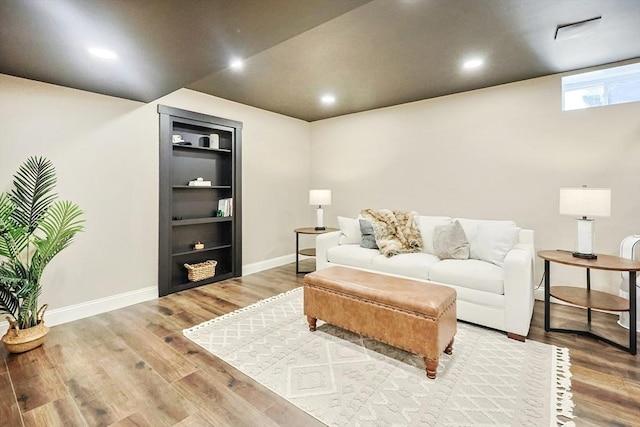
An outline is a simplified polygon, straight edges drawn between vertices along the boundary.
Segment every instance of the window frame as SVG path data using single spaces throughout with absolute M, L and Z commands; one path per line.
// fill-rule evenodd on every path
M 629 64 L 619 66 L 611 67 L 599 70 L 571 75 L 562 77 L 561 81 L 562 91 L 562 111 L 568 111 L 620 104 L 620 103 L 639 102 L 640 98 L 636 100 L 617 102 L 611 103 L 609 99 L 609 89 L 610 85 L 637 81 L 640 87 L 640 62 L 637 63 Z M 567 109 L 566 106 L 566 92 L 597 87 L 603 87 L 603 103 L 598 105 Z

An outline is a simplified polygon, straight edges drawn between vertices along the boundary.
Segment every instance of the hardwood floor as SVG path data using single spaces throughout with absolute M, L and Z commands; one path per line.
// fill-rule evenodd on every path
M 319 426 L 323 424 L 183 337 L 183 329 L 279 293 L 301 286 L 302 275 L 296 277 L 292 264 L 248 276 L 198 288 L 52 328 L 45 344 L 36 350 L 20 355 L 9 355 L 1 348 L 0 383 L 0 426 L 6 426 L 286 426 Z M 640 356 L 634 356 L 592 339 L 571 334 L 545 333 L 543 325 L 544 309 L 542 302 L 536 302 L 532 326 L 528 339 L 570 348 L 573 394 L 577 426 L 640 426 Z M 628 343 L 626 331 L 615 324 L 616 316 L 597 313 L 593 322 L 600 332 L 613 339 Z M 583 321 L 583 310 L 553 305 L 552 324 L 558 326 Z

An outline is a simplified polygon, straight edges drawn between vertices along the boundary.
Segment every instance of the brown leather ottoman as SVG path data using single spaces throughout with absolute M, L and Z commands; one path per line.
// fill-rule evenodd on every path
M 320 319 L 328 323 L 386 343 L 424 357 L 427 378 L 435 378 L 439 356 L 443 351 L 450 355 L 457 328 L 456 315 L 456 291 L 449 287 L 342 267 L 332 267 L 307 274 L 304 278 L 304 309 L 311 331 L 316 331 L 316 320 Z

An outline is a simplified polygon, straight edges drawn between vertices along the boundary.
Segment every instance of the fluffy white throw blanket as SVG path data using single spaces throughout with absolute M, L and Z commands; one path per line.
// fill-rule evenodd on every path
M 416 212 L 409 212 L 390 210 L 385 209 L 379 210 L 366 209 L 361 211 L 361 216 L 372 223 L 376 242 L 382 254 L 388 257 L 402 253 L 409 253 L 422 252 L 423 246 L 423 242 L 418 224 L 418 216 Z

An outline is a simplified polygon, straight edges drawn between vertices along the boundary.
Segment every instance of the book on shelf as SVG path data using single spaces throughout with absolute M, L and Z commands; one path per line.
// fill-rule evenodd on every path
M 213 149 L 218 149 L 220 148 L 219 139 L 219 135 L 217 134 L 212 134 L 209 136 L 210 140 L 209 147 Z
M 232 198 L 226 198 L 224 199 L 220 199 L 218 203 L 218 214 L 223 217 L 228 217 L 233 215 L 233 202 Z

